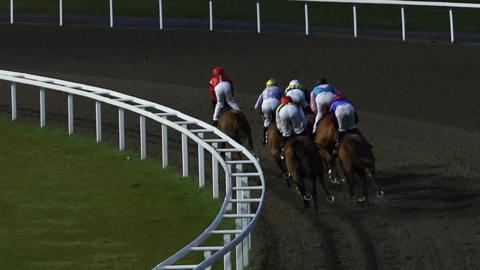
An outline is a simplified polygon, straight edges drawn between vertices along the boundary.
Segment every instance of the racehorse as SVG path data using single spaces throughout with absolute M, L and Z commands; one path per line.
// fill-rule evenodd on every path
M 336 143 L 336 139 L 337 129 L 334 125 L 333 118 L 328 112 L 317 124 L 316 130 L 314 136 L 314 141 L 318 149 L 319 154 L 323 157 L 327 164 L 328 170 L 328 175 L 330 182 L 338 184 L 340 181 L 340 177 L 336 169 L 335 162 L 331 154 L 334 148 Z
M 269 126 L 267 130 L 266 137 L 267 135 L 267 145 L 269 149 L 270 153 L 275 161 L 275 162 L 282 172 L 283 177 L 286 181 L 288 186 L 290 186 L 290 184 L 288 180 L 290 178 L 290 174 L 288 172 L 282 159 L 281 158 L 281 139 L 282 141 L 281 135 L 277 128 L 276 122 L 272 122 Z
M 318 153 L 315 149 L 315 146 L 312 140 L 309 136 L 297 136 L 287 139 L 283 147 L 283 154 L 285 158 L 285 164 L 287 169 L 290 173 L 296 185 L 297 189 L 300 193 L 302 195 L 305 208 L 309 208 L 309 201 L 313 199 L 315 208 L 317 208 L 316 185 L 317 179 L 319 180 L 325 193 L 328 202 L 333 203 L 335 199 L 333 195 L 328 190 L 323 180 L 323 163 Z
M 241 111 L 231 109 L 230 107 L 223 109 L 219 116 L 217 127 L 220 130 L 240 144 L 244 146 L 253 153 L 254 150 L 253 145 L 250 126 L 246 117 Z
M 357 203 L 365 203 L 368 199 L 368 184 L 367 178 L 370 179 L 377 190 L 376 195 L 380 198 L 384 196 L 384 190 L 378 186 L 375 177 L 375 159 L 370 145 L 361 134 L 350 134 L 345 135 L 345 136 L 340 143 L 338 157 L 341 165 L 345 173 L 349 187 L 350 196 L 354 196 L 354 188 L 360 187 L 360 193 L 357 197 Z M 360 182 L 357 181 L 357 175 L 360 179 Z

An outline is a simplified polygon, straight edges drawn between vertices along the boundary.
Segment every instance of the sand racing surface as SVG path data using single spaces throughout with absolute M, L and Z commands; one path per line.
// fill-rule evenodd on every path
M 252 267 L 259 269 L 480 269 L 480 84 L 480 47 L 472 45 L 452 45 L 445 43 L 411 42 L 403 43 L 397 40 L 272 34 L 175 30 L 109 29 L 104 28 L 9 25 L 0 25 L 0 69 L 24 72 L 104 87 L 161 103 L 210 122 L 211 108 L 206 88 L 212 66 L 222 65 L 235 82 L 235 98 L 246 114 L 252 127 L 256 151 L 260 156 L 267 183 L 266 203 L 262 217 L 253 234 Z M 385 199 L 372 198 L 369 206 L 361 207 L 347 196 L 346 186 L 328 185 L 338 200 L 330 206 L 322 198 L 318 212 L 304 209 L 300 198 L 293 189 L 286 186 L 268 153 L 260 143 L 262 120 L 253 110 L 253 106 L 266 80 L 273 76 L 285 87 L 290 79 L 297 78 L 309 87 L 320 77 L 326 77 L 356 103 L 360 116 L 360 128 L 374 146 L 379 181 L 385 186 Z M 38 121 L 38 91 L 18 86 L 19 120 Z M 47 94 L 47 125 L 66 127 L 66 99 L 64 95 Z M 76 106 L 76 129 L 88 135 L 94 133 L 94 103 L 79 100 Z M 117 117 L 114 110 L 106 110 L 103 121 L 107 127 L 105 139 L 115 143 Z M 8 84 L 1 82 L 0 87 L 0 112 L 5 115 L 10 109 Z M 138 118 L 127 123 L 132 146 L 137 139 Z M 154 155 L 156 147 L 154 139 L 148 156 Z M 148 130 L 154 132 L 157 127 L 149 125 Z

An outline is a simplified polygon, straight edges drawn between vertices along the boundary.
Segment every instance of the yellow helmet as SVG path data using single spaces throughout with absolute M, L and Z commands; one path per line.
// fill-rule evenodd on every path
M 274 79 L 269 79 L 266 83 L 266 87 L 273 86 L 277 84 L 276 80 Z

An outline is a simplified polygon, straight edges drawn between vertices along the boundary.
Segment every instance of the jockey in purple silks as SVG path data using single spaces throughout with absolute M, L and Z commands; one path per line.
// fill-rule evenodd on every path
M 333 101 L 330 107 L 330 112 L 334 121 L 334 125 L 338 128 L 336 139 L 336 144 L 333 152 L 333 156 L 336 156 L 338 153 L 338 148 L 340 143 L 344 136 L 348 133 L 353 133 L 361 135 L 365 139 L 363 135 L 357 127 L 358 119 L 358 115 L 355 107 L 352 102 L 345 97 L 341 92 L 337 91 L 333 99 Z
M 264 127 L 262 143 L 264 146 L 266 143 L 266 133 L 268 128 L 272 121 L 274 121 L 275 116 L 275 112 L 277 108 L 280 104 L 280 98 L 285 95 L 282 90 L 277 86 L 275 79 L 271 79 L 266 82 L 266 87 L 259 96 L 254 108 L 259 113 L 263 115 L 264 123 Z

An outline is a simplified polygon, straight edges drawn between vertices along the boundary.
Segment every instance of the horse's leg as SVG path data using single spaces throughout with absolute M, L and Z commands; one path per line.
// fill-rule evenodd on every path
M 329 203 L 333 203 L 335 200 L 335 198 L 333 194 L 331 194 L 326 186 L 323 178 L 323 174 L 319 173 L 318 176 L 320 182 L 322 186 L 322 188 L 325 194 L 327 202 Z
M 309 200 L 306 199 L 305 187 L 305 183 L 303 182 L 304 178 L 303 180 L 297 173 L 292 173 L 292 178 L 296 186 L 296 190 L 302 197 L 302 198 L 304 205 L 305 208 L 309 208 Z
M 347 183 L 348 183 L 349 195 L 351 198 L 355 195 L 354 191 L 355 179 L 355 174 L 352 162 L 350 158 L 348 157 L 341 157 L 340 160 L 340 164 L 345 174 Z
M 290 174 L 287 170 L 283 160 L 282 161 L 280 153 L 276 153 L 275 155 L 274 153 L 274 159 L 277 165 L 280 169 L 282 171 L 282 175 L 286 182 L 288 187 L 291 187 L 289 180 L 290 176 Z
M 339 184 L 340 182 L 339 180 L 340 178 L 336 169 L 335 162 L 335 161 L 332 156 L 325 148 L 321 147 L 316 147 L 318 148 L 318 152 L 326 162 L 327 163 L 328 171 L 328 175 L 330 182 L 334 183 L 335 184 Z
M 378 184 L 375 177 L 375 172 L 374 168 L 368 168 L 364 171 L 366 171 L 366 176 L 369 178 L 376 189 L 376 196 L 379 198 L 383 198 L 384 194 L 384 190 Z
M 318 210 L 317 196 L 316 183 L 316 177 L 312 177 L 309 179 L 313 182 L 312 184 L 313 188 L 312 197 L 313 195 L 314 206 L 315 210 Z
M 357 170 L 360 181 L 360 189 L 361 193 L 360 194 L 357 198 L 357 202 L 360 203 L 367 203 L 368 201 L 368 186 L 366 176 L 366 172 L 364 169 L 360 168 Z

